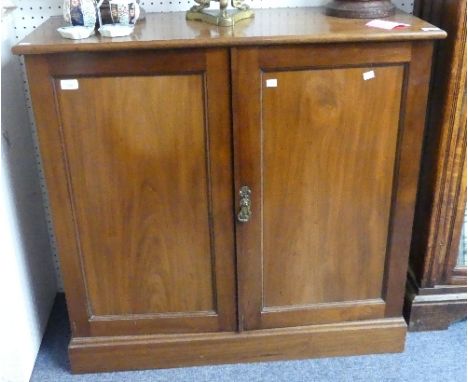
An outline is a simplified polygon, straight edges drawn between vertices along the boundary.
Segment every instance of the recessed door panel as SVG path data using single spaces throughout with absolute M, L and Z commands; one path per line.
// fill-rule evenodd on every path
M 203 101 L 203 77 L 199 75 L 180 76 L 120 77 L 79 79 L 79 91 L 60 91 L 60 102 L 65 139 L 71 175 L 70 179 L 73 192 L 91 312 L 94 316 L 209 311 L 215 311 L 209 227 L 209 203 L 207 183 L 206 142 Z
M 88 303 L 88 314 L 93 335 L 233 330 L 235 322 L 233 283 L 234 277 L 233 262 L 232 196 L 232 178 L 229 172 L 230 155 L 229 114 L 222 115 L 228 106 L 228 88 L 221 89 L 226 73 L 214 83 L 210 72 L 201 71 L 193 73 L 153 74 L 138 76 L 93 76 L 77 79 L 78 86 L 69 90 L 59 78 L 55 82 L 62 127 L 62 136 L 69 178 L 69 188 L 75 222 L 77 241 Z M 207 97 L 219 90 L 220 105 L 208 110 Z M 220 65 L 227 64 L 223 53 Z
M 369 68 L 314 70 L 264 73 L 262 84 L 273 78 L 279 83 L 276 88 L 262 87 L 263 178 L 263 272 L 264 308 L 285 307 L 381 298 L 383 274 L 391 203 L 393 172 L 396 151 L 403 67 L 374 68 L 375 78 L 363 81 L 363 73 L 370 72 Z

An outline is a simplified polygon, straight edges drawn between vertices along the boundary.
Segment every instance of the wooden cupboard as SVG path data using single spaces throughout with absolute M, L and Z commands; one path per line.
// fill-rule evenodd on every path
M 452 323 L 467 316 L 467 273 L 466 262 L 459 263 L 461 231 L 466 210 L 466 88 L 466 18 L 467 4 L 466 0 L 420 0 L 415 3 L 415 13 L 448 31 L 448 38 L 438 43 L 435 49 L 427 122 L 427 130 L 418 201 L 416 208 L 414 228 L 415 232 L 411 247 L 405 306 L 405 316 L 409 325 L 409 330 L 426 330 L 445 329 Z
M 420 31 L 430 25 L 409 15 L 399 14 L 394 18 L 413 25 L 405 30 L 383 31 L 366 27 L 363 20 L 343 20 L 325 16 L 322 9 L 259 10 L 255 18 L 228 30 L 183 20 L 184 14 L 151 15 L 137 27 L 134 37 L 110 40 L 96 38 L 75 42 L 61 40 L 54 32 L 61 20 L 53 18 L 13 49 L 25 56 L 65 284 L 72 331 L 70 358 L 73 371 L 81 372 L 402 351 L 407 330 L 401 314 L 419 168 L 433 40 L 445 37 L 444 31 Z

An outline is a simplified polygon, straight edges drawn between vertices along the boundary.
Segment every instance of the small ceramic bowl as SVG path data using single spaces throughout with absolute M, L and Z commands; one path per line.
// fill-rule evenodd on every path
M 116 24 L 104 24 L 99 30 L 100 34 L 105 37 L 118 37 L 127 36 L 131 34 L 133 32 L 134 28 L 133 26 Z
M 72 39 L 84 39 L 94 35 L 95 31 L 94 27 L 76 26 L 70 26 L 66 27 L 63 27 L 56 29 L 63 38 Z

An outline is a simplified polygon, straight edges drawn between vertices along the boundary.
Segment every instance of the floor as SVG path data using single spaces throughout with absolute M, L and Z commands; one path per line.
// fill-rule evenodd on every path
M 409 333 L 405 353 L 396 354 L 330 358 L 296 361 L 258 363 L 143 371 L 76 375 L 71 375 L 67 355 L 67 344 L 69 340 L 69 329 L 65 304 L 63 296 L 59 296 L 54 307 L 44 339 L 31 378 L 31 382 L 118 382 L 123 381 L 140 382 L 232 382 L 261 382 L 265 381 L 280 382 L 319 382 L 323 381 L 344 382 L 388 382 L 466 382 L 467 357 L 466 353 L 467 339 L 466 321 L 455 323 L 447 331 Z

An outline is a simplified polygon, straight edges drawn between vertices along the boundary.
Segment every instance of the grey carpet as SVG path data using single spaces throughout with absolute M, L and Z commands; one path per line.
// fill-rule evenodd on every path
M 467 381 L 466 370 L 466 321 L 454 324 L 446 331 L 411 333 L 407 336 L 406 351 L 401 354 L 392 354 L 319 359 L 296 361 L 272 362 L 185 368 L 163 370 L 75 375 L 70 374 L 67 356 L 67 344 L 69 340 L 69 326 L 63 297 L 59 297 L 56 302 L 49 323 L 31 378 L 31 382 L 60 382 L 64 381 L 81 382 L 116 382 L 120 381 L 143 382 L 229 382 L 259 382 L 270 381 L 279 382 L 342 381 L 391 382 L 463 382 Z

